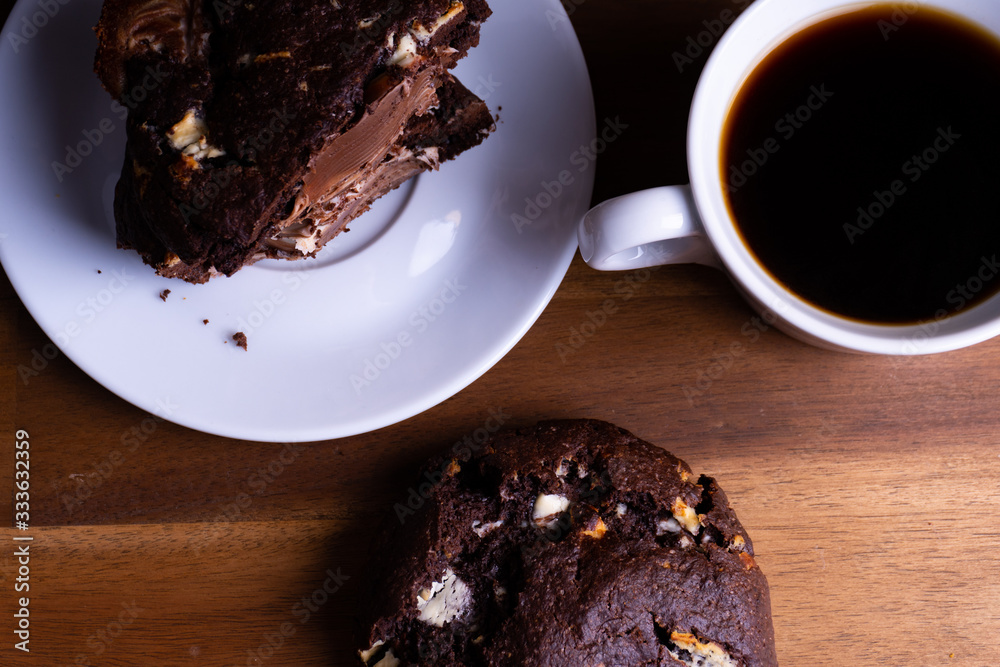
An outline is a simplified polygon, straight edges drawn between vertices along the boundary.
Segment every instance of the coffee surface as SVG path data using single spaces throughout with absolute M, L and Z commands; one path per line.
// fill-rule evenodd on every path
M 1000 40 L 970 23 L 937 10 L 886 3 L 828 18 L 803 30 L 775 49 L 754 69 L 735 98 L 724 131 L 720 165 L 729 208 L 745 243 L 765 269 L 793 292 L 824 310 L 866 322 L 902 324 L 938 319 L 966 309 L 1000 292 Z

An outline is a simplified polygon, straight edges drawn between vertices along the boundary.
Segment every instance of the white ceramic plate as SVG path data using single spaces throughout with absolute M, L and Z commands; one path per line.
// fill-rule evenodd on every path
M 558 0 L 499 0 L 482 30 L 481 43 L 459 66 L 457 76 L 501 115 L 497 130 L 485 143 L 382 200 L 315 260 L 262 263 L 199 286 L 158 277 L 132 252 L 115 249 L 111 203 L 124 151 L 124 122 L 91 70 L 99 2 L 50 3 L 59 10 L 46 14 L 35 0 L 20 0 L 0 36 L 0 202 L 0 261 L 28 310 L 61 351 L 98 382 L 142 409 L 191 428 L 229 437 L 265 441 L 312 441 L 360 434 L 410 418 L 455 394 L 492 367 L 528 330 L 551 299 L 576 251 L 576 224 L 591 201 L 594 168 L 581 149 L 596 137 L 593 100 L 582 51 Z M 237 330 L 247 333 L 248 352 L 227 341 Z M 20 361 L 23 370 L 32 368 L 32 357 Z M 158 297 L 163 289 L 171 290 L 166 303 Z

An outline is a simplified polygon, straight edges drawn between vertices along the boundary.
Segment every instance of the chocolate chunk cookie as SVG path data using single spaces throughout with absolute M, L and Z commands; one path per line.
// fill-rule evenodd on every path
M 502 432 L 480 446 L 458 445 L 447 456 L 431 462 L 375 538 L 363 604 L 360 661 L 369 667 L 413 665 L 614 667 L 627 666 L 769 667 L 777 665 L 767 583 L 753 556 L 752 543 L 713 478 L 695 476 L 685 462 L 613 425 L 595 420 L 548 421 L 531 428 Z
M 200 283 L 265 258 L 296 259 L 311 257 L 379 198 L 416 174 L 432 169 L 483 141 L 495 124 L 488 107 L 453 77 L 450 71 L 479 40 L 479 28 L 492 12 L 484 0 L 213 0 L 105 0 L 98 25 L 95 69 L 106 89 L 127 112 L 127 145 L 114 205 L 118 246 L 135 249 L 161 275 Z

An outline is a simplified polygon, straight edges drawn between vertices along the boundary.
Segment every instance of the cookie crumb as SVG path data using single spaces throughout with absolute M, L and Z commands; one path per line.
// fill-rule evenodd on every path
M 209 324 L 209 320 L 207 319 L 203 319 L 203 325 L 207 325 Z
M 172 290 L 166 289 L 159 294 L 159 296 L 165 303 L 171 291 Z
M 242 332 L 236 332 L 232 337 L 233 341 L 240 347 L 246 351 L 247 349 L 247 339 L 246 335 Z
M 97 274 L 102 274 L 102 271 L 99 269 L 97 269 Z

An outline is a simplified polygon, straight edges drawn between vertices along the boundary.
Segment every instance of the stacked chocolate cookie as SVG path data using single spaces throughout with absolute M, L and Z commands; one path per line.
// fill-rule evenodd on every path
M 128 111 L 126 156 L 114 199 L 118 246 L 134 249 L 162 275 L 200 283 L 266 257 L 296 259 L 311 256 L 381 196 L 414 175 L 437 166 L 482 141 L 494 126 L 486 105 L 461 85 L 448 71 L 478 42 L 480 25 L 491 14 L 485 0 L 363 0 L 358 2 L 269 0 L 106 0 L 96 29 L 99 41 L 95 68 L 106 88 Z

